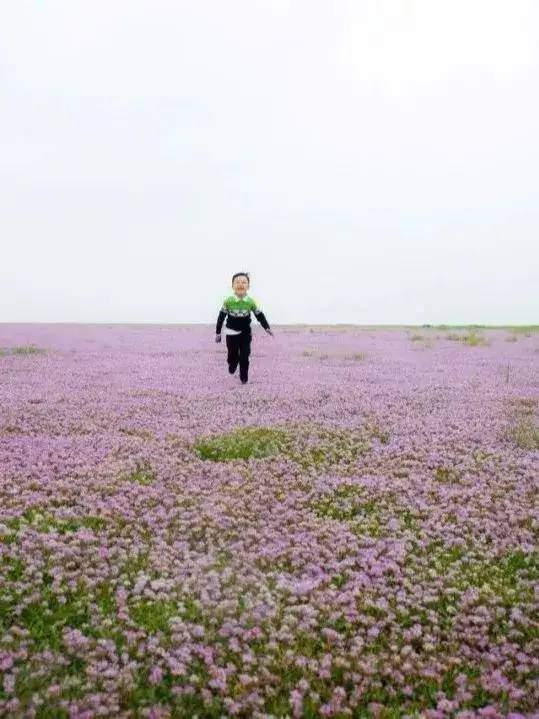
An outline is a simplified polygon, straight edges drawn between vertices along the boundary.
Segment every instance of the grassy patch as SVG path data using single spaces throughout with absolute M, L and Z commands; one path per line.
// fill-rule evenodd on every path
M 109 632 L 97 623 L 92 624 L 91 604 L 95 604 L 99 610 L 102 618 L 113 616 L 115 612 L 115 602 L 112 589 L 108 584 L 104 583 L 91 590 L 81 581 L 73 590 L 64 585 L 60 590 L 52 588 L 52 576 L 45 570 L 39 599 L 26 604 L 19 613 L 17 609 L 22 597 L 6 590 L 0 594 L 0 628 L 4 633 L 14 624 L 24 627 L 29 633 L 29 637 L 35 650 L 51 649 L 57 651 L 64 651 L 63 636 L 64 629 L 78 629 L 88 637 L 97 637 L 108 636 Z M 20 577 L 14 577 L 12 572 L 7 573 L 8 580 L 15 581 L 23 577 L 25 565 L 13 568 Z
M 235 430 L 229 433 L 200 439 L 195 445 L 195 450 L 203 460 L 223 461 L 239 459 L 262 458 L 284 453 L 290 446 L 291 441 L 288 433 L 281 429 L 257 427 L 248 427 Z
M 50 648 L 60 651 L 63 647 L 62 634 L 64 627 L 81 629 L 87 627 L 90 621 L 90 616 L 88 604 L 83 592 L 79 593 L 66 592 L 65 597 L 65 602 L 60 602 L 58 598 L 51 593 L 46 592 L 41 603 L 33 603 L 25 607 L 20 616 L 20 622 L 29 632 L 34 645 L 38 649 Z
M 514 411 L 518 414 L 529 416 L 533 416 L 536 409 L 539 408 L 539 400 L 534 397 L 517 397 L 519 398 L 514 398 L 511 402 Z
M 481 346 L 479 345 L 485 346 L 489 344 L 487 338 L 472 331 L 466 334 L 462 339 L 463 343 L 469 346 Z
M 365 352 L 358 351 L 356 352 L 347 353 L 343 355 L 339 354 L 332 354 L 325 352 L 318 353 L 317 351 L 313 350 L 305 350 L 302 352 L 302 356 L 307 357 L 318 357 L 318 359 L 323 361 L 333 358 L 339 359 L 343 358 L 350 361 L 362 361 L 366 359 L 367 355 Z
M 439 540 L 433 540 L 423 550 L 428 561 L 428 567 L 435 570 L 439 576 L 446 576 L 450 571 L 452 584 L 462 591 L 475 586 L 487 593 L 501 597 L 515 595 L 513 601 L 519 605 L 525 597 L 532 600 L 533 592 L 531 584 L 539 579 L 539 552 L 526 552 L 516 549 L 498 557 L 481 557 L 474 553 L 471 546 L 459 546 L 447 547 Z
M 522 326 L 512 326 L 508 327 L 512 333 L 517 334 L 522 334 L 528 336 L 530 336 L 535 333 L 539 333 L 539 325 L 524 325 Z
M 320 499 L 312 504 L 312 509 L 317 516 L 341 520 L 348 520 L 353 519 L 359 516 L 364 517 L 371 515 L 376 512 L 377 504 L 374 500 L 366 498 L 364 488 L 352 485 L 341 485 L 335 492 Z
M 466 554 L 467 548 L 459 546 L 447 547 L 436 539 L 427 545 L 426 554 L 427 554 L 429 566 L 434 568 L 442 574 L 446 572 L 454 563 L 460 561 Z
M 78 659 L 74 659 L 65 666 L 48 667 L 44 670 L 42 666 L 27 664 L 20 666 L 17 675 L 15 688 L 17 697 L 21 704 L 21 708 L 29 708 L 33 703 L 35 697 L 40 696 L 44 698 L 44 702 L 37 708 L 35 715 L 36 719 L 68 719 L 72 714 L 66 709 L 59 706 L 58 700 L 47 695 L 47 689 L 53 684 L 60 684 L 62 688 L 61 693 L 61 700 L 74 700 L 81 699 L 85 693 L 82 686 L 84 679 L 85 663 Z
M 141 600 L 131 607 L 130 613 L 133 619 L 136 624 L 152 634 L 158 632 L 168 633 L 170 626 L 170 620 L 174 617 L 179 615 L 178 602 L 171 600 Z
M 390 435 L 389 431 L 383 429 L 375 422 L 369 422 L 366 426 L 366 430 L 371 438 L 375 438 L 379 440 L 381 444 L 388 444 L 390 440 Z
M 177 696 L 172 689 L 185 683 L 184 679 L 172 675 L 170 671 L 164 670 L 160 681 L 156 683 L 150 682 L 150 670 L 147 666 L 136 670 L 134 686 L 123 691 L 120 698 L 120 709 L 128 711 L 129 716 L 144 716 L 142 709 L 148 711 L 149 707 L 162 706 L 171 711 L 170 716 L 176 719 L 183 717 L 197 717 L 206 719 L 219 719 L 225 715 L 225 708 L 221 697 L 214 695 L 207 699 L 197 690 L 193 689 L 192 693 Z M 198 677 L 199 686 L 206 687 L 209 680 L 209 676 L 205 665 L 201 660 L 195 659 L 189 663 L 188 674 Z
M 485 346 L 489 344 L 488 339 L 482 335 L 477 333 L 474 329 L 464 334 L 452 332 L 450 332 L 445 335 L 445 339 L 452 341 L 458 341 L 468 346 Z
M 345 355 L 345 359 L 355 361 L 362 361 L 366 359 L 367 355 L 367 353 L 363 352 L 353 352 L 353 353 Z
M 321 426 L 311 425 L 309 426 L 298 426 L 293 433 L 294 440 L 288 455 L 292 459 L 305 469 L 312 467 L 324 468 L 339 464 L 352 465 L 370 448 L 370 440 L 373 435 L 367 429 L 355 430 L 341 428 L 335 429 Z
M 0 434 L 3 435 L 13 435 L 20 434 L 23 432 L 22 428 L 16 425 L 6 425 L 0 430 Z
M 136 624 L 151 634 L 159 632 L 169 635 L 171 624 L 175 617 L 192 623 L 205 624 L 205 618 L 197 601 L 190 597 L 177 599 L 139 599 L 131 601 L 130 614 Z
M 377 537 L 388 536 L 394 532 L 387 527 L 389 519 L 396 516 L 383 500 L 369 496 L 365 488 L 357 485 L 349 484 L 343 484 L 334 491 L 312 502 L 310 508 L 317 517 L 346 522 L 349 530 L 359 537 Z M 415 521 L 404 511 L 397 515 L 402 526 L 406 528 L 416 528 Z
M 122 566 L 120 572 L 121 577 L 130 581 L 135 581 L 136 577 L 140 572 L 147 571 L 150 560 L 150 555 L 149 548 L 138 552 L 130 556 Z
M 20 516 L 9 519 L 5 523 L 7 527 L 14 531 L 18 531 L 27 526 L 44 533 L 55 531 L 61 534 L 65 534 L 78 531 L 80 529 L 85 528 L 97 531 L 102 529 L 106 526 L 106 522 L 102 517 L 88 515 L 79 517 L 64 517 L 56 515 L 44 508 L 36 507 L 31 507 L 23 512 Z
M 521 419 L 510 427 L 507 432 L 508 436 L 519 448 L 527 450 L 535 450 L 539 449 L 539 427 L 532 419 Z
M 37 347 L 33 345 L 17 345 L 14 347 L 4 347 L 0 348 L 0 356 L 14 355 L 18 355 L 22 356 L 27 357 L 34 355 L 38 355 L 45 354 L 45 350 L 41 347 Z
M 466 675 L 468 682 L 468 688 L 471 698 L 461 704 L 461 709 L 476 710 L 491 703 L 494 698 L 483 687 L 480 682 L 481 672 L 480 667 L 470 664 L 462 664 L 455 668 L 446 671 L 440 682 L 434 679 L 418 678 L 414 684 L 412 697 L 409 706 L 409 711 L 421 712 L 427 708 L 434 708 L 437 704 L 437 695 L 441 690 L 449 699 L 453 698 L 457 689 L 456 677 L 460 674 Z
M 291 459 L 304 469 L 328 467 L 337 464 L 352 464 L 369 449 L 371 439 L 375 437 L 386 443 L 389 439 L 389 435 L 374 424 L 359 429 L 331 428 L 315 423 L 297 423 L 270 428 L 256 427 L 247 427 L 238 429 L 226 434 L 203 438 L 195 444 L 195 450 L 202 459 L 217 461 L 243 460 L 282 456 Z
M 119 430 L 120 433 L 130 436 L 133 436 L 148 440 L 153 439 L 154 435 L 150 431 L 141 429 L 127 428 L 121 428 Z
M 436 481 L 441 483 L 448 484 L 455 484 L 459 482 L 460 477 L 458 473 L 453 468 L 442 466 L 438 466 L 435 471 L 434 477 Z
M 512 400 L 510 404 L 510 423 L 506 431 L 507 438 L 520 448 L 527 450 L 534 450 L 539 449 L 539 425 L 536 418 L 537 409 L 539 405 L 539 401 L 533 397 L 520 397 Z
M 155 479 L 155 475 L 149 463 L 145 462 L 137 461 L 135 470 L 125 476 L 124 480 L 132 482 L 142 485 L 149 485 L 153 483 Z

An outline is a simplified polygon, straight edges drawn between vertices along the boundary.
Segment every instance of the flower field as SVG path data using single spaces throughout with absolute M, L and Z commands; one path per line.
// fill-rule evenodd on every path
M 98 717 L 376 717 L 539 718 L 539 340 L 537 329 L 275 327 L 274 339 L 254 330 L 248 385 L 228 373 L 225 345 L 214 344 L 214 328 L 195 326 L 0 325 L 0 716 L 83 719 Z

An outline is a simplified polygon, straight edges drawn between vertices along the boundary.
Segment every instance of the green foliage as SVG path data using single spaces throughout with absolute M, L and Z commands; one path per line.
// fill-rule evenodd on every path
M 369 449 L 369 439 L 376 436 L 383 442 L 388 441 L 389 435 L 375 426 L 360 429 L 330 428 L 312 423 L 298 423 L 274 428 L 252 427 L 239 428 L 229 433 L 201 439 L 194 446 L 201 459 L 219 461 L 258 459 L 276 456 L 286 457 L 297 463 L 304 469 L 326 467 L 341 463 L 351 465 Z
M 149 549 L 138 552 L 128 558 L 121 568 L 120 576 L 128 579 L 133 580 L 139 572 L 144 571 L 148 568 L 150 557 Z
M 459 474 L 453 469 L 449 467 L 438 466 L 435 471 L 435 477 L 436 481 L 443 483 L 450 484 L 454 484 L 459 482 Z
M 473 330 L 472 330 L 465 334 L 462 334 L 451 332 L 445 335 L 445 338 L 452 341 L 458 341 L 468 346 L 488 345 L 489 341 L 482 335 L 478 334 Z
M 508 429 L 508 436 L 519 448 L 527 450 L 539 450 L 539 426 L 530 419 L 522 419 Z
M 539 580 L 539 552 L 527 553 L 519 549 L 511 551 L 497 557 L 484 557 L 475 555 L 470 546 L 459 546 L 447 547 L 439 540 L 432 540 L 423 551 L 429 567 L 435 569 L 439 576 L 444 576 L 451 570 L 452 577 L 451 582 L 461 590 L 471 587 L 476 587 L 499 596 L 510 596 L 511 592 L 518 589 L 517 596 L 513 601 L 521 602 L 525 596 L 531 597 L 531 587 L 524 584 Z
M 332 356 L 338 358 L 343 357 L 347 360 L 358 361 L 362 361 L 366 359 L 367 355 L 365 352 L 358 351 L 354 352 L 341 355 L 337 354 L 335 355 L 325 352 L 318 354 L 318 360 L 329 360 Z M 311 349 L 309 350 L 305 350 L 302 352 L 302 356 L 307 357 L 313 357 L 317 355 L 316 350 Z
M 301 430 L 298 431 L 297 440 L 289 453 L 290 458 L 297 462 L 303 469 L 328 467 L 339 464 L 353 465 L 361 455 L 369 449 L 369 435 L 365 432 L 343 429 L 344 428 L 335 429 L 320 427 L 310 427 L 303 429 L 305 433 L 302 437 Z
M 365 431 L 370 438 L 374 438 L 379 440 L 381 444 L 388 444 L 390 440 L 390 435 L 389 431 L 382 429 L 376 421 L 370 420 L 365 424 Z
M 82 628 L 89 624 L 90 618 L 88 604 L 82 594 L 67 592 L 65 603 L 61 603 L 57 597 L 51 593 L 45 597 L 45 602 L 38 602 L 30 604 L 23 609 L 20 620 L 22 625 L 30 632 L 30 636 L 37 648 L 52 648 L 59 651 L 63 648 L 62 635 L 63 627 Z
M 154 437 L 153 433 L 147 430 L 141 429 L 129 428 L 125 428 L 121 427 L 118 431 L 123 434 L 125 434 L 129 436 L 133 436 L 138 437 L 142 439 L 149 440 L 153 439 Z
M 519 397 L 514 399 L 512 403 L 514 410 L 516 413 L 528 416 L 532 416 L 537 408 L 539 407 L 539 400 L 534 397 Z
M 24 346 L 25 345 L 10 347 L 0 347 L 0 357 L 6 357 L 10 355 L 25 356 L 30 356 L 41 355 L 45 353 L 45 350 L 36 346 L 32 344 Z
M 348 520 L 353 519 L 359 516 L 364 517 L 374 513 L 377 508 L 377 503 L 371 499 L 366 499 L 364 495 L 365 491 L 364 488 L 352 485 L 341 485 L 331 494 L 324 497 L 313 504 L 312 509 L 317 516 L 341 520 Z
M 168 632 L 171 619 L 175 616 L 179 616 L 178 602 L 172 600 L 141 600 L 131 608 L 131 615 L 135 623 L 146 630 L 151 633 L 162 632 Z
M 170 719 L 182 719 L 189 717 L 204 719 L 221 719 L 225 714 L 225 708 L 221 697 L 214 696 L 207 700 L 198 692 L 182 695 L 175 694 L 173 688 L 184 683 L 184 679 L 172 675 L 170 671 L 164 669 L 161 681 L 155 684 L 149 681 L 150 668 L 146 666 L 138 669 L 134 674 L 134 685 L 125 688 L 120 697 L 120 709 L 125 710 L 129 716 L 144 716 L 150 706 L 162 705 L 170 710 Z M 195 659 L 188 664 L 189 675 L 197 676 L 201 686 L 205 686 L 210 678 L 206 667 L 201 660 Z
M 535 417 L 539 401 L 533 397 L 520 397 L 513 399 L 510 416 L 510 423 L 506 431 L 506 437 L 520 448 L 526 450 L 534 450 L 539 449 L 539 426 Z
M 106 520 L 101 517 L 91 515 L 71 517 L 64 517 L 56 515 L 46 508 L 36 506 L 26 509 L 20 516 L 9 519 L 5 522 L 6 526 L 14 531 L 18 531 L 26 526 L 30 527 L 44 533 L 54 531 L 60 534 L 65 534 L 78 531 L 79 529 L 86 528 L 96 531 L 103 529 L 106 525 Z
M 345 359 L 349 360 L 358 361 L 362 361 L 366 359 L 367 355 L 367 353 L 363 352 L 353 352 L 353 353 L 345 355 Z
M 14 622 L 29 631 L 29 638 L 36 650 L 49 649 L 60 651 L 64 648 L 62 636 L 64 628 L 77 628 L 89 635 L 91 618 L 90 609 L 90 596 L 87 588 L 81 585 L 74 589 L 69 589 L 64 586 L 60 590 L 52 588 L 52 577 L 45 572 L 39 599 L 26 604 L 19 615 L 16 610 L 21 598 L 16 593 L 3 592 L 0 599 L 0 629 L 5 633 Z M 15 581 L 24 575 L 25 566 L 15 568 L 18 575 L 16 579 L 8 573 L 8 577 Z
M 39 667 L 29 663 L 19 664 L 15 687 L 17 696 L 22 707 L 27 707 L 33 700 L 36 695 L 44 695 L 51 684 L 57 683 L 62 685 L 62 699 L 67 700 L 79 699 L 85 694 L 82 685 L 86 664 L 81 660 L 75 657 L 64 666 L 43 667 L 41 663 Z M 38 707 L 35 715 L 37 719 L 68 719 L 70 715 L 69 711 L 60 707 L 55 699 L 47 698 L 46 702 Z
M 150 633 L 160 632 L 169 635 L 171 620 L 175 617 L 180 617 L 185 620 L 194 623 L 203 623 L 204 617 L 197 602 L 193 598 L 188 597 L 183 599 L 142 599 L 132 602 L 130 613 L 135 623 Z
M 126 480 L 137 483 L 141 485 L 149 485 L 153 483 L 155 479 L 155 475 L 149 463 L 137 461 L 136 465 L 136 469 L 125 477 Z
M 523 334 L 527 336 L 530 336 L 535 333 L 539 333 L 539 325 L 523 325 L 521 326 L 512 326 L 508 327 L 513 333 L 518 334 Z
M 467 345 L 470 346 L 488 345 L 489 343 L 487 339 L 483 336 L 476 333 L 472 331 L 467 334 L 462 338 L 462 342 Z
M 205 460 L 224 461 L 238 459 L 263 458 L 283 453 L 290 445 L 290 439 L 287 432 L 279 429 L 258 427 L 248 427 L 238 429 L 226 434 L 201 439 L 195 444 L 195 448 L 200 457 Z

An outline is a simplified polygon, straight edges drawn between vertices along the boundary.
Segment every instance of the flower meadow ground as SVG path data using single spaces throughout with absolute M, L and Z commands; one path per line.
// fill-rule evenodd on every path
M 212 326 L 136 326 L 2 325 L 0 339 L 0 716 L 87 719 L 94 717 L 489 717 L 539 717 L 539 606 L 538 491 L 539 335 L 536 331 L 330 327 L 276 327 L 274 339 L 254 329 L 249 384 L 227 373 L 224 344 L 216 345 Z

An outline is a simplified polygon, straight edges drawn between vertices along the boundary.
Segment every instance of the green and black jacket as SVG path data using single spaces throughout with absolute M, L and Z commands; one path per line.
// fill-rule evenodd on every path
M 243 332 L 251 332 L 251 312 L 253 312 L 257 320 L 264 329 L 270 329 L 269 324 L 264 314 L 255 300 L 247 294 L 241 299 L 233 294 L 225 298 L 219 313 L 216 326 L 216 333 L 220 334 L 223 323 L 226 317 L 226 328 L 234 331 Z

